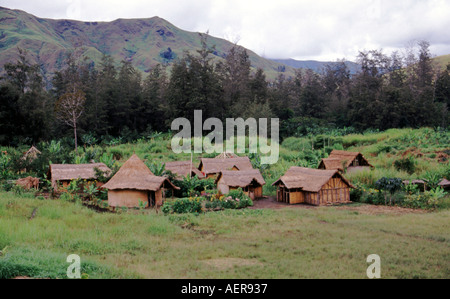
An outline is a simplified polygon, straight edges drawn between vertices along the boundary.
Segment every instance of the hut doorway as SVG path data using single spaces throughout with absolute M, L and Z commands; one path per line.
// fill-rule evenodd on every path
M 248 195 L 250 198 L 250 199 L 255 200 L 255 192 L 254 188 L 249 188 Z
M 279 186 L 278 190 L 277 191 L 277 198 L 278 202 L 290 203 L 290 194 L 289 189 L 288 189 L 283 186 Z
M 154 207 L 156 203 L 156 199 L 155 192 L 153 191 L 149 191 L 148 194 L 148 201 L 149 207 Z

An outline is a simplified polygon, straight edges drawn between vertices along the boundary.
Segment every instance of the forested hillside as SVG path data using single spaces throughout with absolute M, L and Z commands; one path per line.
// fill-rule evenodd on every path
M 357 58 L 362 70 L 352 76 L 344 63 L 327 66 L 322 75 L 311 71 L 297 71 L 295 77 L 287 77 L 281 72 L 275 81 L 268 81 L 262 68 L 252 73 L 250 59 L 245 49 L 236 46 L 230 49 L 224 61 L 216 63 L 211 56 L 213 50 L 208 45 L 207 36 L 203 34 L 201 50 L 194 54 L 186 54 L 173 64 L 171 72 L 167 72 L 164 65 L 156 65 L 145 77 L 128 61 L 122 61 L 119 68 L 111 57 L 104 55 L 96 67 L 77 58 L 75 52 L 67 56 L 61 71 L 57 71 L 52 80 L 52 89 L 46 91 L 39 65 L 31 64 L 26 50 L 18 49 L 19 61 L 3 65 L 7 75 L 1 80 L 0 105 L 0 143 L 4 145 L 30 144 L 43 140 L 66 137 L 73 140 L 74 124 L 78 132 L 78 140 L 119 137 L 129 140 L 169 130 L 171 122 L 178 117 L 193 118 L 193 111 L 200 108 L 203 112 L 203 118 L 216 117 L 223 120 L 228 117 L 278 117 L 281 122 L 281 137 L 306 135 L 310 133 L 319 133 L 324 128 L 344 128 L 350 132 L 372 129 L 384 129 L 398 127 L 447 126 L 450 94 L 450 65 L 445 68 L 434 66 L 427 41 L 418 43 L 416 50 L 407 57 L 403 57 L 396 53 L 389 57 L 377 50 L 362 51 Z M 75 123 L 64 118 L 62 102 L 69 97 L 79 95 L 79 106 L 72 109 L 80 114 Z

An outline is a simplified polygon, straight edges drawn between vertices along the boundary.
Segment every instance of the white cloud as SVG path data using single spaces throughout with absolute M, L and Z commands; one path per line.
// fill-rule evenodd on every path
M 136 0 L 118 1 L 64 0 L 56 1 L 40 0 L 42 1 L 0 0 L 0 6 L 21 9 L 41 17 L 54 18 L 70 18 L 88 21 L 111 21 L 118 18 L 146 18 L 158 15 L 184 30 L 206 32 L 208 29 L 211 35 L 224 38 L 244 46 L 266 57 L 330 60 L 341 58 L 354 60 L 359 50 L 383 48 L 387 51 L 403 48 L 410 40 L 426 39 L 432 44 L 431 49 L 439 55 L 450 53 L 450 1 L 442 0 L 282 0 L 275 1 L 257 0 L 177 0 L 165 1 L 161 0 L 141 1 Z

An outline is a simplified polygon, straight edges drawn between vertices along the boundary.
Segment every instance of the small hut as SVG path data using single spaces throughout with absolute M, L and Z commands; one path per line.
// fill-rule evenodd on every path
M 446 190 L 450 189 L 450 181 L 444 178 L 438 185 L 444 189 Z
M 165 169 L 172 172 L 172 173 L 176 175 L 176 180 L 182 180 L 184 176 L 185 177 L 190 175 L 192 176 L 196 176 L 201 179 L 205 178 L 205 175 L 198 169 L 192 166 L 193 165 L 191 161 L 176 161 L 174 162 L 166 162 L 165 165 Z
M 229 191 L 234 190 L 238 188 L 242 188 L 245 193 L 253 200 L 259 198 L 263 196 L 262 188 L 265 183 L 265 181 L 261 174 L 259 170 L 253 169 L 254 170 L 234 171 L 224 171 L 220 172 L 215 182 L 219 191 L 223 194 L 229 193 Z
M 202 158 L 200 164 L 198 168 L 207 178 L 215 178 L 217 174 L 223 171 L 230 170 L 238 171 L 251 170 L 253 169 L 252 165 L 248 157 L 239 157 L 235 158 Z
M 36 159 L 38 155 L 42 154 L 41 153 L 36 147 L 32 146 L 31 147 L 23 156 L 22 159 L 24 160 L 28 160 L 28 159 L 32 161 Z
M 36 147 L 32 146 L 31 147 L 27 152 L 25 152 L 21 159 L 24 161 L 26 161 L 30 162 L 35 160 L 41 153 Z M 25 168 L 20 170 L 22 171 L 20 172 L 25 172 L 28 170 Z
M 415 179 L 417 180 L 405 180 L 402 182 L 404 185 L 408 185 L 410 184 L 419 186 L 417 187 L 424 190 L 423 191 L 427 190 L 426 189 L 426 182 L 423 180 Z
M 292 204 L 296 204 L 305 203 L 318 206 L 321 205 L 350 202 L 350 188 L 354 188 L 350 182 L 342 176 L 338 170 L 329 170 L 313 169 L 298 167 L 291 167 L 287 172 L 274 183 L 272 185 L 277 187 L 277 201 Z
M 97 179 L 96 170 L 97 169 L 105 173 L 106 175 L 111 174 L 111 169 L 107 167 L 104 163 L 92 163 L 88 164 L 51 164 L 47 176 L 50 181 L 51 181 L 53 189 L 57 190 L 59 184 L 66 188 L 72 180 L 80 179 L 92 181 Z
M 353 172 L 371 168 L 375 167 L 370 164 L 368 160 L 359 152 L 350 152 L 338 150 L 333 150 L 330 154 L 328 158 L 322 159 L 319 165 L 318 169 L 333 170 L 338 170 L 342 172 L 346 171 L 347 172 Z
M 39 182 L 40 182 L 39 178 L 35 178 L 30 176 L 28 177 L 19 179 L 16 181 L 16 185 L 18 186 L 22 186 L 24 189 L 29 190 L 33 188 L 36 190 L 38 190 L 39 186 Z
M 161 206 L 163 203 L 165 189 L 180 189 L 173 185 L 167 178 L 163 177 L 155 176 L 145 164 L 135 153 L 130 159 L 126 161 L 116 174 L 102 187 L 108 190 L 108 204 L 112 207 L 139 207 L 141 202 L 145 204 L 146 207 Z

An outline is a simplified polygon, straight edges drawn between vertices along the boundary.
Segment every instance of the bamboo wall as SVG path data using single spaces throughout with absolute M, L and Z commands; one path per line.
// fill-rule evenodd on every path
M 109 206 L 114 207 L 129 207 L 127 208 L 139 207 L 139 201 L 144 202 L 146 207 L 148 206 L 148 191 L 130 190 L 108 190 L 108 202 Z
M 318 206 L 336 203 L 349 202 L 350 200 L 350 189 L 344 181 L 340 178 L 331 178 L 327 184 L 325 184 L 319 192 L 307 192 L 300 189 L 290 189 L 284 188 L 279 186 L 277 192 L 277 201 L 292 204 L 296 204 L 305 203 Z

